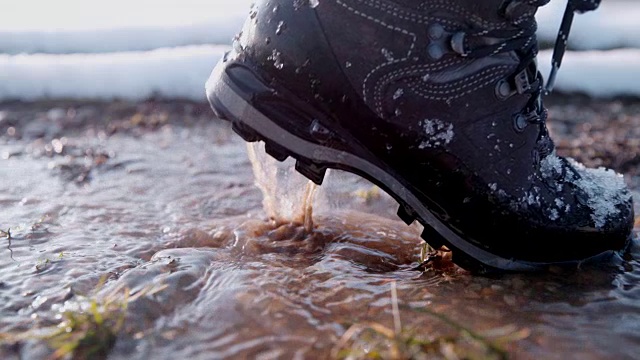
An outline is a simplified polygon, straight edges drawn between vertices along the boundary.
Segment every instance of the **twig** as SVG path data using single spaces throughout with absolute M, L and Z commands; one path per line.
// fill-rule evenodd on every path
M 391 285 L 391 292 L 392 310 L 394 322 L 394 328 L 396 337 L 401 333 L 402 328 L 399 309 L 398 303 L 397 288 L 396 281 L 393 281 Z

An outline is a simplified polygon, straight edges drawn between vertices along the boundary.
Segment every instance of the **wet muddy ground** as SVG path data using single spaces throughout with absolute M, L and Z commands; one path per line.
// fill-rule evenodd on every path
M 640 247 L 637 240 L 626 254 L 614 257 L 609 263 L 580 269 L 550 269 L 549 273 L 484 277 L 468 274 L 443 258 L 426 269 L 417 270 L 422 246 L 418 227 L 408 227 L 395 218 L 396 204 L 369 184 L 345 173 L 332 172 L 323 187 L 315 189 L 285 166 L 278 167 L 255 146 L 248 148 L 223 122 L 213 119 L 206 104 L 151 101 L 143 103 L 0 103 L 0 359 L 93 358 L 128 359 L 299 358 L 389 357 L 439 358 L 637 358 L 640 348 Z M 640 189 L 640 101 L 594 101 L 575 96 L 550 99 L 551 129 L 561 154 L 572 156 L 589 165 L 610 166 L 628 175 L 627 182 L 636 190 Z

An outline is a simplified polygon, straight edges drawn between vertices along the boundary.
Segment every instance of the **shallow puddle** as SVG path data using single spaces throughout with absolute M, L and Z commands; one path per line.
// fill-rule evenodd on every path
M 116 311 L 103 314 L 124 317 L 115 327 L 115 339 L 104 351 L 110 359 L 327 358 L 379 353 L 388 356 L 419 347 L 424 354 L 437 357 L 463 356 L 467 351 L 498 359 L 504 349 L 515 358 L 637 358 L 640 348 L 640 248 L 636 241 L 629 253 L 601 266 L 577 270 L 553 269 L 547 274 L 476 277 L 452 265 L 445 257 L 419 272 L 421 243 L 419 227 L 409 227 L 395 218 L 396 204 L 371 185 L 351 175 L 331 171 L 324 186 L 316 189 L 285 164 L 279 166 L 257 146 L 247 147 L 223 122 L 211 121 L 179 125 L 160 122 L 151 130 L 104 131 L 77 126 L 68 131 L 43 127 L 45 134 L 0 137 L 0 324 L 0 359 L 50 358 L 55 350 L 50 334 L 60 323 L 69 328 L 68 313 L 91 312 L 91 301 L 106 309 L 109 302 L 119 303 Z M 395 334 L 391 341 L 385 335 L 389 330 Z

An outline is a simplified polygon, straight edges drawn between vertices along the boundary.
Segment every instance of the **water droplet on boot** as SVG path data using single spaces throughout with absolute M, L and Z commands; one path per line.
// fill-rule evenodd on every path
M 293 5 L 295 10 L 299 10 L 302 6 L 307 5 L 312 8 L 314 8 L 318 6 L 319 4 L 319 0 L 294 0 L 294 1 Z
M 251 9 L 249 14 L 249 18 L 252 20 L 253 20 L 254 25 L 257 24 L 257 19 L 258 11 L 254 9 Z
M 280 21 L 276 29 L 276 35 L 278 35 L 282 34 L 283 30 L 286 29 L 286 24 L 282 21 Z
M 235 52 L 237 53 L 241 53 L 244 51 L 244 47 L 242 45 L 240 40 L 241 38 L 241 34 L 237 34 L 234 38 L 232 43 L 232 47 Z
M 307 58 L 304 63 L 300 66 L 296 68 L 295 73 L 298 74 L 302 73 L 303 69 L 309 66 L 310 62 L 309 58 L 308 60 Z

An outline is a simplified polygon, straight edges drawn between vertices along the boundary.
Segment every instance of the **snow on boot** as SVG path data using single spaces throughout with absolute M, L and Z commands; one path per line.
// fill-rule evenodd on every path
M 541 102 L 542 78 L 536 67 L 537 46 L 535 12 L 549 0 L 430 0 L 257 0 L 232 50 L 216 66 L 207 84 L 207 96 L 217 116 L 232 122 L 234 130 L 248 141 L 265 141 L 267 152 L 281 161 L 291 155 L 297 160 L 296 169 L 319 185 L 328 167 L 357 173 L 383 188 L 400 203 L 399 216 L 408 223 L 417 220 L 425 226 L 424 239 L 434 247 L 449 247 L 457 264 L 478 272 L 501 270 L 514 271 L 542 270 L 551 264 L 575 263 L 627 247 L 633 222 L 633 203 L 621 176 L 605 169 L 587 169 L 574 161 L 557 156 L 545 124 L 548 115 Z

